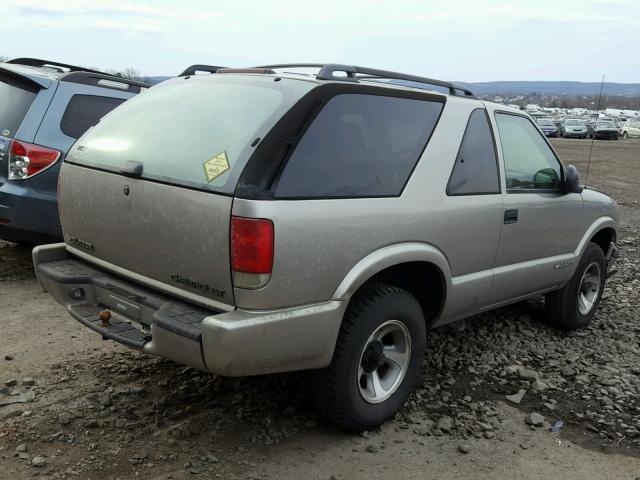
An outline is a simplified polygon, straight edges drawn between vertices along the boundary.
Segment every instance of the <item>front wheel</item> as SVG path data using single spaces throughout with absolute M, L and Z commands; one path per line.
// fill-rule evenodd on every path
M 309 379 L 310 401 L 321 414 L 345 429 L 358 432 L 372 429 L 392 418 L 405 402 L 417 382 L 426 344 L 426 326 L 422 309 L 416 298 L 406 291 L 386 284 L 373 284 L 365 287 L 352 298 L 344 317 L 331 364 L 325 369 L 311 372 Z
M 606 262 L 604 253 L 599 245 L 590 242 L 584 253 L 573 276 L 565 286 L 559 290 L 550 293 L 545 296 L 545 303 L 548 319 L 552 326 L 567 331 L 579 329 L 589 324 L 594 316 L 600 302 L 606 279 Z

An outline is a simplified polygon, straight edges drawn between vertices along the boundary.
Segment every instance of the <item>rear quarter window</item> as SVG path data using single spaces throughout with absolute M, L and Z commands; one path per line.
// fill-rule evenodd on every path
M 77 94 L 72 96 L 62 117 L 60 125 L 61 131 L 66 135 L 75 139 L 79 138 L 93 125 L 105 115 L 125 101 L 125 99 L 100 96 L 86 95 Z
M 492 133 L 485 109 L 476 109 L 471 113 L 453 169 L 447 187 L 447 194 L 451 196 L 462 195 L 493 194 L 500 193 L 497 157 Z
M 443 103 L 431 101 L 363 94 L 341 94 L 331 98 L 312 122 L 289 158 L 277 182 L 275 196 L 281 198 L 325 198 L 399 196 L 435 127 L 443 107 Z
M 0 136 L 13 137 L 23 120 L 28 110 L 36 96 L 39 88 L 29 82 L 22 81 L 10 75 L 0 74 Z

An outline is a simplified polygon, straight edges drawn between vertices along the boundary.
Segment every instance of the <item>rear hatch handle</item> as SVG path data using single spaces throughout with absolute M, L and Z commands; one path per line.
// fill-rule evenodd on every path
M 124 167 L 120 169 L 120 173 L 130 176 L 140 176 L 143 171 L 143 164 L 140 162 L 128 160 Z

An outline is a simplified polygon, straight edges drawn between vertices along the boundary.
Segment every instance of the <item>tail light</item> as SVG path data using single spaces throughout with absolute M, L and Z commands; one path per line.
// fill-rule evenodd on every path
M 31 144 L 22 141 L 12 140 L 11 147 L 9 153 L 9 164 L 8 180 L 21 180 L 29 178 L 37 174 L 55 163 L 60 157 L 61 153 L 57 150 Z
M 240 288 L 256 289 L 266 285 L 270 278 L 273 266 L 274 246 L 274 227 L 271 220 L 239 217 L 231 217 L 231 261 L 234 285 Z

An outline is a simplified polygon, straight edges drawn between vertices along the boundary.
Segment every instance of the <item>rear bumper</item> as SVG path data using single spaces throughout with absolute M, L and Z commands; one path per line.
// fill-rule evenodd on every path
M 594 132 L 593 136 L 597 139 L 613 139 L 618 137 L 618 133 L 617 132 L 609 131 L 605 131 L 603 132 Z
M 21 241 L 37 243 L 56 241 L 63 237 L 58 214 L 57 196 L 38 192 L 25 182 L 12 182 L 8 181 L 0 186 L 0 219 L 5 219 L 0 225 L 0 238 L 11 241 Z
M 230 376 L 240 376 L 327 367 L 331 360 L 346 303 L 336 301 L 273 311 L 256 311 L 236 310 L 221 313 L 205 309 L 150 290 L 102 270 L 69 254 L 62 243 L 37 247 L 33 251 L 34 266 L 41 285 L 82 324 L 103 336 L 135 349 L 172 360 L 208 372 Z M 100 318 L 100 312 L 108 310 L 112 316 L 106 324 Z

